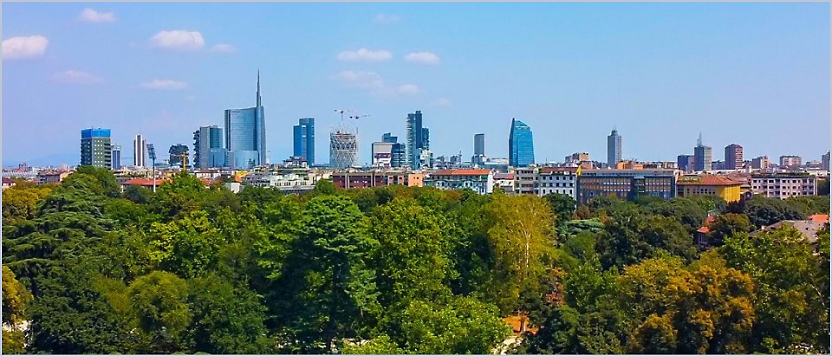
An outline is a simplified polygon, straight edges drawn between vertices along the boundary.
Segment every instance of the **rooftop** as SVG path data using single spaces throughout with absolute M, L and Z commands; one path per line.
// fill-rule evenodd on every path
M 689 186 L 739 186 L 743 183 L 735 181 L 723 176 L 706 175 L 693 180 L 681 180 L 677 182 L 678 185 Z

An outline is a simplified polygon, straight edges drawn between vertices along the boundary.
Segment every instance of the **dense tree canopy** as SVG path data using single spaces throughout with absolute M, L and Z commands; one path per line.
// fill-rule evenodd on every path
M 109 171 L 85 167 L 70 175 L 61 185 L 20 184 L 3 191 L 3 353 L 109 354 L 160 353 L 263 354 L 294 353 L 395 354 L 487 354 L 500 351 L 532 353 L 829 353 L 829 226 L 811 242 L 790 226 L 759 233 L 759 227 L 829 212 L 829 196 L 774 199 L 757 197 L 730 204 L 713 197 L 677 198 L 667 201 L 642 197 L 631 203 L 602 196 L 583 207 L 566 195 L 518 196 L 397 186 L 343 191 L 324 179 L 305 195 L 283 195 L 278 189 L 246 187 L 237 195 L 220 186 L 207 187 L 195 177 L 182 172 L 153 191 L 132 186 L 123 191 Z M 712 247 L 702 252 L 694 243 L 694 233 L 707 223 Z M 508 321 L 520 321 L 520 332 L 512 333 Z

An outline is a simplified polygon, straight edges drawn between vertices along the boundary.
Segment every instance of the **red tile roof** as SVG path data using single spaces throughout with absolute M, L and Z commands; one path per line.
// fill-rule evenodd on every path
M 828 215 L 821 214 L 817 214 L 815 215 L 809 216 L 809 218 L 812 222 L 817 223 L 829 223 L 829 220 L 830 216 Z
M 123 183 L 123 185 L 131 185 L 152 186 L 153 184 L 153 180 L 144 178 L 134 178 Z M 165 182 L 169 182 L 171 180 L 166 178 L 165 178 L 163 179 L 156 179 L 155 182 L 157 186 L 160 185 Z
M 10 185 L 15 183 L 15 181 L 13 179 L 5 177 L 3 177 L 2 180 L 2 184 L 5 184 Z
M 458 170 L 444 170 L 438 171 L 433 175 L 450 176 L 460 176 L 467 175 L 471 176 L 478 175 L 487 175 L 491 172 L 488 170 L 464 169 Z
M 498 180 L 502 179 L 507 180 L 513 180 L 515 179 L 515 175 L 512 173 L 497 173 L 494 175 L 494 179 Z
M 743 183 L 735 181 L 723 176 L 704 175 L 706 176 L 702 176 L 697 180 L 686 181 L 684 180 L 677 182 L 678 185 L 703 186 L 739 186 Z
M 708 216 L 703 226 L 696 231 L 704 234 L 708 234 L 710 232 L 709 225 L 715 221 L 716 217 L 714 216 Z

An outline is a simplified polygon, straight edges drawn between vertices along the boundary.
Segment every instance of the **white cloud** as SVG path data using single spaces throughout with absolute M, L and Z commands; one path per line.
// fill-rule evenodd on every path
M 451 101 L 446 98 L 440 98 L 436 100 L 435 100 L 432 102 L 431 103 L 432 106 L 439 107 L 445 107 L 450 106 L 452 105 Z
M 110 12 L 106 13 L 102 12 L 98 12 L 90 8 L 85 8 L 79 16 L 79 20 L 87 22 L 99 23 L 108 22 L 112 22 L 116 21 L 115 13 Z
M 399 22 L 401 18 L 395 15 L 387 15 L 383 13 L 380 13 L 375 17 L 373 21 L 376 23 L 386 24 Z
M 187 83 L 183 82 L 166 79 L 154 79 L 153 81 L 141 83 L 141 86 L 146 89 L 172 90 L 179 90 L 183 89 L 187 87 Z
M 384 83 L 382 77 L 375 72 L 363 71 L 358 71 L 346 70 L 348 71 L 343 71 L 334 76 L 334 79 L 336 79 L 346 83 L 353 87 L 370 90 L 380 89 L 384 87 Z
M 212 45 L 211 52 L 220 53 L 232 53 L 237 51 L 237 49 L 231 45 L 229 44 L 217 44 L 213 46 Z
M 103 82 L 102 78 L 86 72 L 71 70 L 66 71 L 57 73 L 53 76 L 53 80 L 62 83 L 85 84 L 94 84 Z
M 405 60 L 408 62 L 421 64 L 434 65 L 438 65 L 441 61 L 438 55 L 430 52 L 418 52 L 416 53 L 411 53 L 405 56 Z
M 339 61 L 350 62 L 377 62 L 386 61 L 392 59 L 392 55 L 389 51 L 383 50 L 376 50 L 378 51 L 369 50 L 365 48 L 360 49 L 355 51 L 344 51 L 338 54 L 337 58 Z
M 48 41 L 46 37 L 39 35 L 29 36 L 13 37 L 6 40 L 2 41 L 2 59 L 23 59 L 40 57 L 44 54 L 48 44 Z
M 397 88 L 397 92 L 400 94 L 409 95 L 415 95 L 420 93 L 420 91 L 419 87 L 413 84 L 404 84 L 406 85 L 402 85 Z
M 151 38 L 151 45 L 155 47 L 185 51 L 190 51 L 199 49 L 204 46 L 205 42 L 201 34 L 196 31 L 174 30 L 170 31 L 161 31 Z

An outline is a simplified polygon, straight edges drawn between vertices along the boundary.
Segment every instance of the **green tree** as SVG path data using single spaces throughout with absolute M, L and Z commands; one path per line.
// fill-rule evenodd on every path
M 716 216 L 713 222 L 709 224 L 709 229 L 708 238 L 713 246 L 721 246 L 723 243 L 725 238 L 740 233 L 749 233 L 754 230 L 747 216 L 743 214 L 724 213 Z
M 562 224 L 568 221 L 570 221 L 575 213 L 576 207 L 576 202 L 572 196 L 556 193 L 544 195 L 544 198 L 548 201 L 557 224 Z
M 187 282 L 171 273 L 160 271 L 156 271 L 138 278 L 130 284 L 125 293 L 128 301 L 128 318 L 143 334 L 137 353 L 161 353 L 166 354 L 189 351 L 191 343 L 185 339 L 186 331 L 192 320 L 192 314 L 189 308 L 188 301 L 189 290 Z
M 27 306 L 32 301 L 33 297 L 23 285 L 15 279 L 14 273 L 5 265 L 2 268 L 2 322 L 4 326 L 9 326 L 9 330 L 3 331 L 2 348 L 3 353 L 8 354 L 22 354 L 24 351 L 24 332 L 19 325 L 25 321 Z

